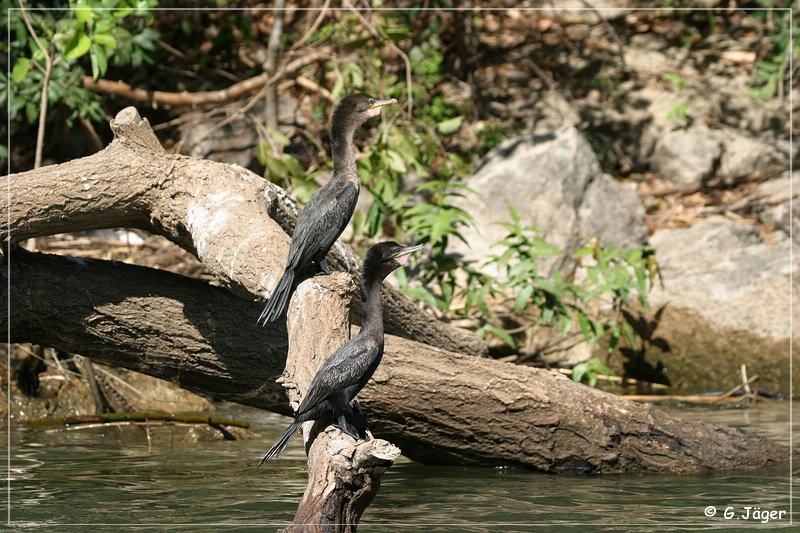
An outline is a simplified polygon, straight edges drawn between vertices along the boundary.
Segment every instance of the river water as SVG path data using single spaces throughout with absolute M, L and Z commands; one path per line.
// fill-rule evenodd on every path
M 290 522 L 305 485 L 305 463 L 299 436 L 279 459 L 257 470 L 255 465 L 289 419 L 237 406 L 226 406 L 220 414 L 249 419 L 259 438 L 236 441 L 182 442 L 178 431 L 164 428 L 152 432 L 150 442 L 143 428 L 98 428 L 74 430 L 12 429 L 10 436 L 11 487 L 6 508 L 15 529 L 37 531 L 272 531 Z M 748 531 L 754 528 L 800 532 L 797 517 L 790 523 L 790 471 L 734 473 L 697 477 L 643 475 L 574 476 L 541 474 L 514 468 L 428 467 L 402 458 L 383 476 L 381 490 L 363 517 L 358 530 L 367 532 L 420 531 L 432 532 L 619 531 Z M 763 402 L 744 409 L 682 409 L 681 416 L 742 427 L 787 444 L 790 440 L 790 408 L 787 402 Z

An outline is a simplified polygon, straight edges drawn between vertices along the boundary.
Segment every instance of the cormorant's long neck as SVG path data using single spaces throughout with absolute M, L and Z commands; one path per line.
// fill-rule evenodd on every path
M 331 141 L 333 165 L 333 179 L 344 179 L 350 181 L 358 181 L 353 140 L 355 128 L 348 124 L 343 125 L 338 125 L 331 128 Z
M 369 273 L 365 273 L 362 280 L 361 289 L 363 303 L 362 324 L 362 332 L 370 335 L 382 337 L 384 332 L 383 327 L 383 322 L 381 298 L 381 288 L 382 280 L 369 275 Z

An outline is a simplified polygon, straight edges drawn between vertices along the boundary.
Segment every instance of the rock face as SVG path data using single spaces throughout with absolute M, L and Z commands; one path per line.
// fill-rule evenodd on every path
M 791 231 L 792 227 L 796 228 L 800 227 L 800 203 L 796 200 L 800 192 L 800 173 L 791 173 L 787 170 L 781 178 L 767 181 L 760 184 L 751 198 L 754 205 L 753 210 L 757 215 L 760 222 L 780 232 L 785 236 L 792 236 L 795 243 L 800 243 L 800 235 L 795 231 Z
M 574 250 L 593 237 L 598 237 L 600 241 L 624 247 L 638 246 L 645 241 L 644 209 L 634 188 L 621 185 L 601 170 L 595 155 L 585 138 L 574 127 L 565 127 L 551 134 L 536 134 L 510 139 L 487 154 L 467 183 L 476 193 L 462 199 L 458 205 L 474 216 L 475 226 L 464 230 L 463 234 L 469 246 L 454 241 L 450 250 L 466 259 L 481 263 L 488 255 L 498 252 L 491 247 L 508 232 L 497 222 L 510 221 L 508 205 L 514 205 L 519 212 L 523 224 L 537 226 L 549 242 L 568 250 Z
M 652 160 L 653 169 L 664 179 L 676 184 L 690 186 L 699 185 L 712 176 L 721 155 L 721 143 L 711 131 L 703 126 L 684 130 L 669 131 L 658 140 Z
M 771 245 L 764 242 L 757 228 L 750 223 L 714 215 L 687 228 L 659 230 L 651 238 L 664 278 L 664 289 L 656 288 L 651 295 L 653 310 L 666 306 L 654 334 L 665 340 L 670 350 L 646 355 L 651 362 L 657 359 L 667 368 L 667 375 L 683 376 L 690 385 L 683 390 L 724 390 L 740 383 L 739 366 L 746 363 L 749 375 L 760 375 L 756 387 L 788 393 L 790 342 L 796 353 L 800 345 L 797 329 L 790 338 L 790 320 L 798 315 L 798 302 L 790 306 L 790 275 L 798 270 L 797 261 L 790 262 L 790 240 L 785 238 Z M 682 383 L 674 383 L 676 391 L 681 391 Z M 796 280 L 793 294 L 799 294 Z
M 763 337 L 780 339 L 787 337 L 789 329 L 789 275 L 798 266 L 789 262 L 789 240 L 776 245 L 768 245 L 763 242 L 756 227 L 751 224 L 719 216 L 715 216 L 684 229 L 660 230 L 651 239 L 665 278 L 665 290 L 653 290 L 652 299 L 655 304 L 670 302 L 694 311 L 720 329 L 744 329 Z
M 758 175 L 759 171 L 763 172 L 775 167 L 788 167 L 788 143 L 773 143 L 740 134 L 734 131 L 726 130 L 719 130 L 718 137 L 723 141 L 724 151 L 720 163 L 720 170 L 726 177 L 736 179 L 744 179 Z

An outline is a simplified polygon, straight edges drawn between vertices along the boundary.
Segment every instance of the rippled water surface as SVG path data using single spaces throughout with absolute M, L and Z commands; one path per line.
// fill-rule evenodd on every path
M 184 443 L 161 430 L 149 444 L 144 430 L 104 428 L 51 431 L 14 428 L 11 433 L 11 520 L 17 529 L 41 531 L 271 531 L 290 522 L 305 485 L 305 464 L 299 437 L 280 459 L 258 470 L 254 466 L 287 420 L 232 406 L 225 414 L 251 419 L 260 438 L 231 442 Z M 434 532 L 533 531 L 743 531 L 759 528 L 791 531 L 789 471 L 697 477 L 641 476 L 559 476 L 539 474 L 519 469 L 430 467 L 402 459 L 383 476 L 380 493 L 362 518 L 359 531 L 430 531 Z M 747 428 L 783 443 L 789 443 L 789 404 L 766 403 L 743 410 L 692 409 L 680 411 L 683 416 Z

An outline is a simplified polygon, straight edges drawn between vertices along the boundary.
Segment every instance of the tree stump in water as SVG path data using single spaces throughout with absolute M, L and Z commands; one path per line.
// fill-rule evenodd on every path
M 302 430 L 308 456 L 308 484 L 292 524 L 284 531 L 299 532 L 355 531 L 358 520 L 377 492 L 380 477 L 400 454 L 400 450 L 388 442 L 380 439 L 357 442 L 334 425 L 324 425 L 332 421 L 303 423 Z M 289 346 L 285 372 L 278 381 L 286 388 L 293 410 L 299 405 L 317 370 L 331 354 L 349 339 L 348 304 L 352 297 L 355 286 L 350 275 L 338 272 L 325 276 L 318 276 L 300 284 L 291 300 L 287 318 Z

